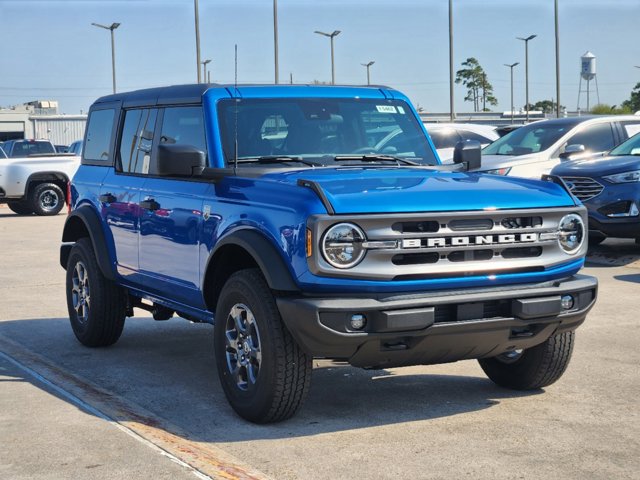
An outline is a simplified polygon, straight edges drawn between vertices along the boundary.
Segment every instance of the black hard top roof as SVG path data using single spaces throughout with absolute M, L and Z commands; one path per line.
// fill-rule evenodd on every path
M 210 88 L 222 86 L 215 84 L 188 84 L 186 85 L 180 85 L 152 88 L 114 94 L 102 97 L 96 100 L 96 104 L 122 101 L 125 106 L 168 104 L 173 104 L 196 103 L 200 102 L 204 92 Z

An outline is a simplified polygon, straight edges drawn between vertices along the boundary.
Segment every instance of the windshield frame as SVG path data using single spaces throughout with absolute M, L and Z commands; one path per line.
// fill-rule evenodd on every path
M 277 108 L 283 108 L 300 109 L 295 113 L 302 113 L 303 124 L 308 127 L 316 119 L 306 116 L 305 107 L 315 104 L 327 104 L 337 111 L 337 115 L 330 114 L 327 118 L 318 120 L 330 122 L 337 116 L 342 123 L 350 114 L 355 125 L 348 125 L 364 138 L 370 133 L 361 119 L 356 117 L 366 111 L 355 108 L 348 110 L 344 106 L 350 107 L 359 103 L 374 106 L 390 106 L 394 108 L 393 115 L 395 128 L 408 127 L 407 132 L 411 129 L 412 136 L 407 138 L 407 142 L 412 142 L 413 152 L 423 153 L 424 157 L 409 156 L 399 152 L 398 157 L 419 162 L 420 166 L 440 165 L 440 160 L 421 120 L 405 99 L 345 97 L 314 97 L 269 97 L 223 98 L 217 100 L 215 108 L 222 159 L 226 167 L 232 166 L 235 160 L 234 133 L 234 120 L 232 111 L 237 102 L 259 109 L 261 105 L 274 104 L 274 116 L 278 114 Z M 333 151 L 329 152 L 308 152 L 292 150 L 274 153 L 265 156 L 281 156 L 300 157 L 307 161 L 320 162 L 322 167 L 344 166 L 344 162 L 336 161 L 336 157 L 349 156 L 372 152 Z M 248 167 L 259 162 L 242 162 L 243 159 L 260 157 L 261 155 L 248 153 L 244 155 L 238 155 L 238 166 Z M 282 168 L 287 166 L 273 162 L 269 167 Z M 369 166 L 373 163 L 369 160 L 362 160 Z M 291 123 L 286 125 L 288 137 Z M 381 161 L 380 164 L 388 165 L 388 161 Z M 373 146 L 378 147 L 377 140 Z M 389 155 L 379 152 L 378 155 Z M 267 114 L 264 119 L 270 118 Z M 300 164 L 301 168 L 307 168 Z M 240 106 L 240 116 L 242 111 Z

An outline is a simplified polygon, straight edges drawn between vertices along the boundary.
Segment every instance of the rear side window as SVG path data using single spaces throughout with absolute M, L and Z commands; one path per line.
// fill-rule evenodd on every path
M 626 132 L 629 138 L 635 135 L 640 132 L 640 122 L 626 121 L 621 122 L 621 123 Z
M 56 153 L 55 149 L 51 143 L 47 141 L 38 141 L 27 140 L 23 141 L 18 141 L 14 143 L 10 156 L 13 157 L 26 157 L 30 155 L 47 154 L 52 154 Z
M 120 141 L 119 157 L 120 163 L 120 170 L 125 173 L 148 174 L 152 151 L 152 147 L 156 121 L 157 117 L 157 109 L 139 109 L 135 110 L 128 110 L 126 113 Z
M 103 110 L 96 110 L 92 111 L 89 117 L 87 128 L 87 132 L 83 151 L 84 153 L 83 160 L 93 163 L 109 163 L 112 159 L 110 149 L 115 113 L 115 109 L 105 109 Z

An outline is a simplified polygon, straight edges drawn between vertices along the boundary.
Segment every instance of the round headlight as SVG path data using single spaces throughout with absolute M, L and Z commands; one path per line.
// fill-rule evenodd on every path
M 363 231 L 356 225 L 348 223 L 340 223 L 329 228 L 323 236 L 322 245 L 323 256 L 328 263 L 337 268 L 344 269 L 350 268 L 359 263 L 366 253 L 361 243 L 366 239 Z
M 576 214 L 570 214 L 565 216 L 560 220 L 558 228 L 558 240 L 561 247 L 566 253 L 571 254 L 576 253 L 582 245 L 585 238 L 585 227 L 582 218 Z

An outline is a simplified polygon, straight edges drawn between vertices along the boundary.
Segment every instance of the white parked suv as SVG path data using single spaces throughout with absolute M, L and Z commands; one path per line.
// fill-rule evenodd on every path
M 502 137 L 482 150 L 482 170 L 498 174 L 534 178 L 538 178 L 543 174 L 547 174 L 564 159 L 574 159 L 606 152 L 640 131 L 640 118 L 636 116 L 586 116 L 544 120 L 528 124 Z
M 446 163 L 452 163 L 455 145 L 462 140 L 478 140 L 483 148 L 499 138 L 498 134 L 495 126 L 478 124 L 462 123 L 424 123 L 441 160 Z

